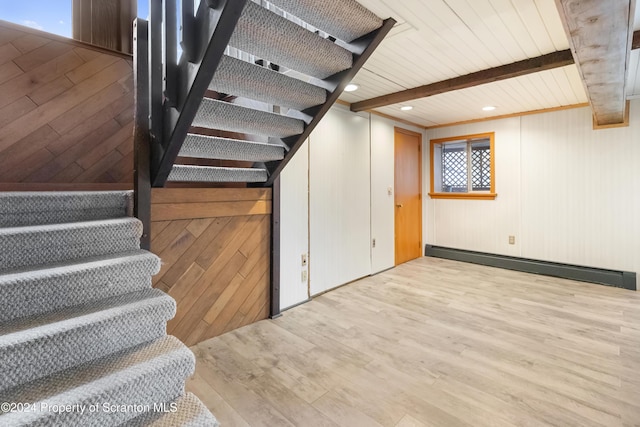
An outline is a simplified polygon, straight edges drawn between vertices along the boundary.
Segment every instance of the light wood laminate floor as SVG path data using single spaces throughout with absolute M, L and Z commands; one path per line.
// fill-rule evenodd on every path
M 373 426 L 476 426 L 640 426 L 640 294 L 631 291 L 432 258 L 421 258 L 373 277 L 369 277 L 317 297 L 313 301 L 285 312 L 281 318 L 263 321 L 204 342 L 194 347 L 198 362 L 196 374 L 188 384 L 225 426 Z

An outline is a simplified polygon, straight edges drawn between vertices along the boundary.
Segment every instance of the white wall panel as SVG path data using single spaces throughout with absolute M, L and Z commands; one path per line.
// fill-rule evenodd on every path
M 394 193 L 394 125 L 391 121 L 371 114 L 371 237 L 376 240 L 376 246 L 371 249 L 372 273 L 379 272 L 394 266 L 395 262 Z M 390 187 L 392 194 L 388 192 Z
M 630 61 L 629 74 L 627 84 L 627 96 L 636 98 L 640 96 L 640 49 L 636 49 L 631 52 L 630 57 Z M 640 7 L 637 8 L 640 10 Z
M 310 243 L 310 286 L 312 295 L 319 293 L 370 274 L 371 270 L 370 245 L 370 163 L 369 144 L 370 140 L 368 115 L 356 115 L 343 108 L 332 108 L 310 136 Z
M 395 262 L 394 195 L 388 195 L 388 187 L 394 188 L 394 127 L 400 127 L 425 135 L 424 130 L 374 115 L 352 113 L 342 106 L 335 106 L 311 136 L 311 143 L 307 142 L 284 170 L 281 179 L 281 308 L 286 308 L 308 299 L 307 284 L 302 278 L 301 254 L 309 251 L 309 276 L 312 286 L 312 294 L 343 284 L 355 279 L 393 267 Z M 376 237 L 376 248 L 371 248 L 371 240 Z M 313 222 L 310 230 L 309 213 Z M 312 234 L 310 248 L 309 233 Z
M 499 196 L 493 201 L 426 199 L 425 229 L 427 242 L 435 245 L 601 268 L 640 272 L 640 152 L 640 99 L 631 102 L 630 127 L 594 131 L 589 107 L 430 130 L 427 137 L 434 138 L 494 131 L 496 135 L 496 190 Z M 516 245 L 508 245 L 508 235 L 516 235 Z M 425 164 L 430 160 L 425 152 Z
M 430 130 L 427 135 L 431 139 L 490 132 L 495 132 L 496 190 L 498 197 L 494 200 L 466 200 L 425 198 L 427 233 L 424 237 L 426 242 L 439 246 L 515 256 L 519 256 L 520 206 L 520 176 L 519 172 L 520 152 L 520 118 L 511 118 L 489 122 L 484 122 Z M 516 236 L 516 245 L 508 245 L 509 235 Z M 428 150 L 425 150 L 425 164 L 430 165 Z M 425 176 L 426 184 L 429 185 L 429 176 Z
M 631 122 L 630 127 L 593 131 L 591 114 L 588 108 L 522 117 L 522 191 L 523 257 L 567 263 L 640 272 L 640 127 L 640 119 L 637 112 L 640 107 L 640 101 L 635 100 L 631 107 Z
M 281 221 L 280 304 L 282 309 L 295 305 L 308 299 L 308 273 L 307 280 L 302 280 L 302 272 L 308 268 L 302 266 L 301 255 L 309 253 L 308 202 L 308 165 L 309 143 L 305 142 L 283 171 L 281 175 Z

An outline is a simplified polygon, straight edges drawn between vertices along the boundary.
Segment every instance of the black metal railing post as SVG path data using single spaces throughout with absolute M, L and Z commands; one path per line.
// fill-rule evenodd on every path
M 178 44 L 177 33 L 177 0 L 163 0 L 164 40 L 164 75 L 165 97 L 165 108 L 178 105 L 178 67 L 177 48 Z M 193 0 L 184 0 L 188 3 L 193 3 Z
M 144 19 L 136 18 L 133 25 L 133 47 L 135 102 L 134 125 L 134 216 L 143 223 L 143 233 L 141 239 L 141 249 L 150 250 L 151 204 L 150 150 L 149 101 L 148 22 Z
M 163 115 L 164 93 L 163 80 L 164 76 L 163 65 L 163 42 L 162 38 L 163 30 L 163 13 L 162 2 L 157 0 L 149 0 L 149 12 L 148 35 L 147 39 L 148 45 L 148 75 L 149 87 L 148 98 L 150 119 L 151 169 L 153 177 L 153 171 L 156 166 L 161 160 L 164 154 L 163 149 L 164 119 Z
M 195 62 L 196 58 L 196 43 L 195 36 L 196 22 L 194 12 L 194 1 L 183 0 L 182 5 L 181 34 L 181 46 L 184 58 L 190 62 Z
M 281 241 L 280 237 L 281 231 L 280 221 L 281 219 L 280 212 L 281 200 L 280 179 L 278 176 L 273 183 L 272 196 L 271 238 L 271 249 L 270 266 L 271 274 L 270 297 L 270 318 L 276 318 L 281 316 L 280 297 L 280 284 L 281 272 L 280 268 L 281 258 Z

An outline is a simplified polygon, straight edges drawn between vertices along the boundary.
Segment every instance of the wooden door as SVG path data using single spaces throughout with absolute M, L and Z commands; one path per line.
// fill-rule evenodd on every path
M 422 256 L 422 175 L 421 170 L 422 166 L 421 155 L 422 135 L 402 129 L 396 127 L 395 132 L 395 264 L 397 265 Z

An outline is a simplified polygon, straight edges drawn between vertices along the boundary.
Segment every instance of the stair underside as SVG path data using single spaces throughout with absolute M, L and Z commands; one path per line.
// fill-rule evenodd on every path
M 286 11 L 321 30 L 343 41 L 350 42 L 373 31 L 382 26 L 382 20 L 363 6 L 353 0 L 323 1 L 320 6 L 318 0 L 269 0 L 272 4 Z
M 258 5 L 249 0 L 228 45 L 278 64 L 317 78 L 323 79 L 350 68 L 352 64 L 352 54 L 345 49 Z
M 304 128 L 304 122 L 299 120 L 273 113 L 257 110 L 207 98 L 203 98 L 193 123 L 193 126 L 227 131 L 282 138 L 303 133 Z
M 272 70 L 237 59 L 228 56 L 224 56 L 208 89 L 218 92 L 252 99 L 274 105 L 301 110 L 323 104 L 326 100 L 326 91 L 321 88 Z
M 168 179 L 169 181 L 182 182 L 234 182 L 257 183 L 266 182 L 268 176 L 266 170 L 255 168 L 239 168 L 217 167 L 194 166 L 186 165 L 174 165 Z
M 201 135 L 189 134 L 186 139 L 182 147 L 179 155 L 183 157 L 203 158 L 212 159 L 246 161 L 261 162 L 282 160 L 284 157 L 284 147 L 273 144 L 206 136 Z
M 277 71 L 225 55 L 221 59 L 208 89 L 218 93 L 255 101 L 260 107 L 252 108 L 208 98 L 203 99 L 192 124 L 196 127 L 273 139 L 291 138 L 287 143 L 303 133 L 312 118 L 328 100 L 328 88 L 334 88 L 337 80 L 342 80 L 342 72 L 351 69 L 356 56 L 349 49 L 357 51 L 359 47 L 334 42 L 326 33 L 349 43 L 383 26 L 383 21 L 354 0 L 316 2 L 312 0 L 276 0 L 272 6 L 264 7 L 251 0 L 247 2 L 229 41 L 229 46 L 271 63 Z M 258 163 L 249 168 L 229 168 L 202 166 L 174 165 L 167 181 L 224 183 L 229 182 L 261 183 L 269 180 L 268 172 L 261 163 L 272 164 L 286 159 L 285 148 L 276 145 L 255 143 L 246 141 L 188 135 L 178 155 L 185 157 Z M 286 70 L 293 70 L 300 78 L 296 79 L 285 74 Z M 280 107 L 281 114 L 271 113 L 270 106 Z M 325 33 L 314 31 L 314 27 Z

